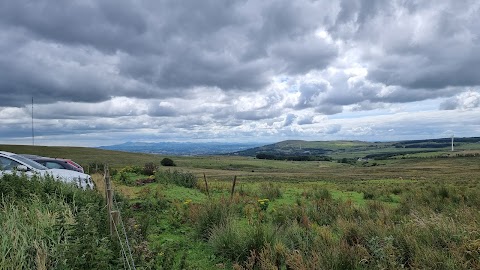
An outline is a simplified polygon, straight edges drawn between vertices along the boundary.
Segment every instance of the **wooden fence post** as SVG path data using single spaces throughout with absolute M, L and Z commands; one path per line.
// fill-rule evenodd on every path
M 233 196 L 235 189 L 236 182 L 237 176 L 235 175 L 233 179 L 233 181 L 231 193 L 231 198 L 232 200 Z
M 205 185 L 206 187 L 207 196 L 210 197 L 208 185 L 207 180 L 205 173 L 203 173 Z
M 109 224 L 110 232 L 112 238 L 115 234 L 115 225 L 118 224 L 118 215 L 118 211 L 113 211 L 113 190 L 111 186 L 109 171 L 107 166 L 106 165 L 104 170 L 105 188 L 106 195 L 107 213 L 107 219 Z M 115 221 L 115 217 L 116 215 L 116 219 Z M 116 212 L 115 214 L 113 213 Z

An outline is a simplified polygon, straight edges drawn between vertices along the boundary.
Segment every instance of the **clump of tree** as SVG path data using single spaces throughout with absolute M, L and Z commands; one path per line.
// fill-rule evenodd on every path
M 344 158 L 337 160 L 338 163 L 342 163 L 354 165 L 357 163 L 357 158 Z
M 161 165 L 164 166 L 176 166 L 176 165 L 172 159 L 168 158 L 163 158 L 161 161 Z
M 266 153 L 260 153 L 256 155 L 257 160 L 258 159 L 278 160 L 297 161 L 331 161 L 332 159 L 331 157 L 327 156 L 306 155 L 277 155 Z

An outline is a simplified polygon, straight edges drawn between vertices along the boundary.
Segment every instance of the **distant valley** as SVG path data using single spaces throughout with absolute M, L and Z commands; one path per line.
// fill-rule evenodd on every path
M 454 152 L 451 151 L 451 138 L 445 138 L 418 140 L 413 140 L 386 142 L 342 141 L 316 141 L 288 140 L 272 144 L 256 143 L 229 143 L 207 142 L 203 143 L 185 142 L 161 142 L 155 143 L 131 142 L 115 145 L 98 147 L 102 149 L 142 153 L 149 153 L 167 155 L 195 156 L 202 155 L 230 155 L 247 156 L 271 159 L 310 160 L 317 160 L 349 158 L 356 159 L 360 158 L 371 159 L 384 159 L 393 157 L 400 158 L 431 156 L 449 156 L 453 154 L 476 152 L 480 152 L 480 137 L 472 137 L 468 138 L 454 138 Z
M 130 152 L 147 153 L 169 155 L 181 155 L 185 156 L 208 155 L 218 155 L 241 151 L 261 146 L 266 143 L 230 143 L 208 142 L 201 143 L 191 142 L 160 142 L 156 143 L 134 142 L 127 142 L 122 144 L 98 147 L 101 149 L 123 151 Z

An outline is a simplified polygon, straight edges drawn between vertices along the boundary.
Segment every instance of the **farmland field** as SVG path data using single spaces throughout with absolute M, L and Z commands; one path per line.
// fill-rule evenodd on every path
M 293 161 L 256 159 L 252 157 L 232 156 L 172 157 L 176 167 L 160 167 L 161 156 L 98 150 L 50 149 L 51 153 L 63 153 L 85 165 L 103 158 L 109 161 L 113 182 L 138 266 L 144 269 L 397 269 L 405 268 L 426 269 L 480 269 L 480 157 L 473 155 L 453 155 L 441 158 L 423 154 L 413 158 L 392 158 L 381 160 L 363 160 L 347 163 L 332 161 Z M 151 161 L 158 167 L 153 175 L 145 174 L 144 165 Z M 102 174 L 95 174 L 94 179 L 101 191 Z M 233 178 L 237 180 L 232 194 Z

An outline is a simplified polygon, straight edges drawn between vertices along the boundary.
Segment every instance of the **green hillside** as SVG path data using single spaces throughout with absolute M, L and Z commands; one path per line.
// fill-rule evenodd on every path
M 291 140 L 284 141 L 277 143 L 254 148 L 242 151 L 236 152 L 235 155 L 246 156 L 256 156 L 259 154 L 271 154 L 279 157 L 304 156 L 328 156 L 335 159 L 346 158 L 387 158 L 425 153 L 430 153 L 430 156 L 445 155 L 451 155 L 451 138 L 441 138 L 439 139 L 417 140 L 386 142 L 373 142 L 351 141 L 313 141 Z M 459 151 L 480 150 L 480 137 L 474 137 L 470 138 L 455 138 L 454 145 L 456 151 L 455 154 Z
M 126 152 L 106 150 L 94 148 L 82 147 L 37 146 L 15 145 L 0 145 L 0 151 L 4 151 L 22 154 L 29 154 L 60 158 L 66 158 L 71 159 L 83 166 L 94 163 L 103 164 L 108 164 L 114 167 L 123 167 L 129 165 L 135 165 L 142 166 L 148 162 L 153 162 L 160 163 L 160 161 L 163 157 L 158 155 Z

